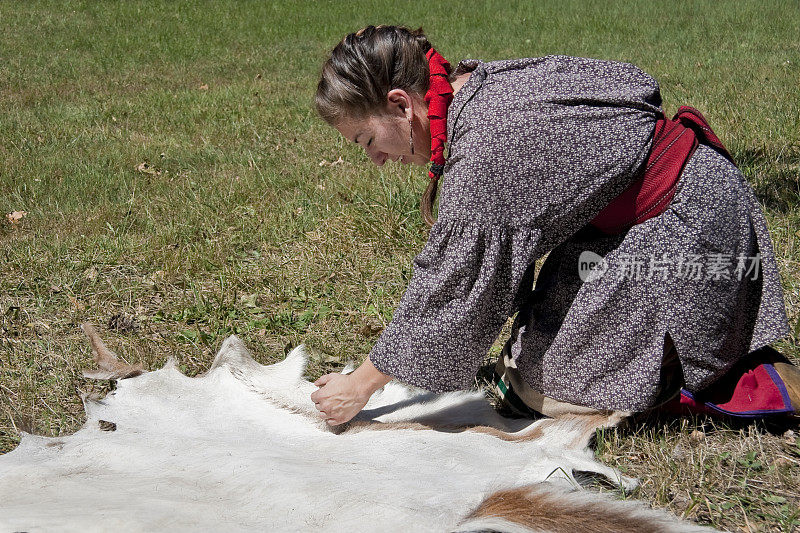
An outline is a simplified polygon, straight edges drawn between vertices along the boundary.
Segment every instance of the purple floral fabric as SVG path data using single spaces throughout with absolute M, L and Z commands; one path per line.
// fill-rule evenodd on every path
M 709 148 L 701 146 L 686 166 L 673 201 L 665 212 L 618 236 L 605 236 L 586 224 L 639 175 L 648 153 L 661 100 L 656 80 L 631 64 L 558 56 L 495 62 L 464 61 L 458 67 L 473 73 L 455 97 L 448 115 L 449 154 L 443 178 L 438 219 L 422 252 L 414 259 L 415 272 L 391 322 L 369 355 L 377 369 L 411 384 L 437 392 L 471 387 L 475 373 L 508 318 L 518 312 L 509 345 L 523 378 L 531 387 L 557 400 L 604 409 L 643 410 L 657 400 L 665 336 L 669 334 L 676 346 L 688 390 L 701 390 L 750 351 L 788 334 L 783 297 L 767 228 L 756 199 L 738 169 Z M 580 275 L 579 260 L 587 250 L 602 259 L 605 270 L 587 278 Z M 717 269 L 709 276 L 685 276 L 687 258 L 709 271 L 712 261 Z M 742 258 L 760 258 L 758 272 L 735 268 Z M 535 260 L 550 252 L 533 290 Z M 731 262 L 726 277 L 721 271 L 722 258 Z M 661 269 L 651 272 L 657 258 Z

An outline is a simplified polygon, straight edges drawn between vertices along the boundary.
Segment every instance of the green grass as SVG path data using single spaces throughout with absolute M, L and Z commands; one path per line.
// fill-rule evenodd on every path
M 126 2 L 0 3 L 0 212 L 27 211 L 20 224 L 0 224 L 0 452 L 15 447 L 19 429 L 52 435 L 74 431 L 83 421 L 80 394 L 103 391 L 103 385 L 83 380 L 79 371 L 90 364 L 90 352 L 77 326 L 86 320 L 98 324 L 109 344 L 125 358 L 156 369 L 172 354 L 189 375 L 206 369 L 224 335 L 239 333 L 262 362 L 276 361 L 288 347 L 304 342 L 314 349 L 313 376 L 365 356 L 389 318 L 411 274 L 410 260 L 427 237 L 416 208 L 426 180 L 423 172 L 392 165 L 379 169 L 314 115 L 311 100 L 324 54 L 345 34 L 371 22 L 423 26 L 444 57 L 493 59 L 561 53 L 634 62 L 659 79 L 668 112 L 685 103 L 701 109 L 734 154 L 764 204 L 782 274 L 793 334 L 781 347 L 796 359 L 800 353 L 800 14 L 797 2 L 466 2 L 455 8 L 446 3 L 336 2 Z M 627 468 L 644 482 L 637 496 L 717 527 L 787 530 L 800 526 L 800 455 L 792 439 L 753 428 L 738 429 L 702 422 L 650 424 L 603 435 L 598 454 L 610 463 Z M 115 314 L 134 320 L 120 327 L 108 328 Z M 699 426 L 707 437 L 699 441 L 689 438 Z

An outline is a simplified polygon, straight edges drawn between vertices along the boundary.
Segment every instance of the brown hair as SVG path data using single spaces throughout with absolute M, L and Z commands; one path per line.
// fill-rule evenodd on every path
M 330 125 L 335 125 L 347 117 L 361 119 L 381 112 L 385 105 L 388 92 L 396 88 L 423 97 L 429 86 L 429 69 L 425 54 L 432 47 L 422 29 L 412 30 L 404 26 L 369 26 L 348 35 L 334 48 L 323 66 L 315 97 L 315 105 L 320 116 Z M 438 187 L 438 179 L 430 182 L 423 195 L 420 207 L 423 220 L 429 225 L 434 224 L 433 209 Z

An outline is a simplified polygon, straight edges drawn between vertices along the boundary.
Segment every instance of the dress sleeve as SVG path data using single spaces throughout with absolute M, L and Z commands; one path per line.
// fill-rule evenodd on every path
M 517 228 L 471 220 L 448 219 L 435 223 L 424 250 L 414 259 L 414 274 L 391 322 L 370 353 L 370 359 L 377 369 L 402 381 L 435 392 L 469 388 L 485 355 L 515 307 L 515 296 L 521 283 L 531 283 L 539 233 L 537 229 Z

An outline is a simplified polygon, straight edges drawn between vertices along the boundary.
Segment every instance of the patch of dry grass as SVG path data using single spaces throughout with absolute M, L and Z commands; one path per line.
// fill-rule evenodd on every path
M 627 427 L 603 431 L 595 453 L 600 460 L 618 467 L 627 475 L 639 478 L 642 484 L 631 496 L 652 502 L 655 507 L 665 508 L 682 517 L 724 529 L 748 531 L 793 531 L 800 525 L 800 437 L 794 430 L 773 428 L 772 432 L 754 424 L 736 428 L 716 420 L 665 420 L 636 421 Z

